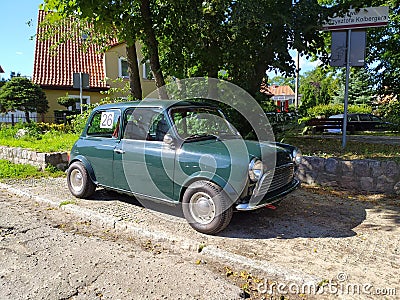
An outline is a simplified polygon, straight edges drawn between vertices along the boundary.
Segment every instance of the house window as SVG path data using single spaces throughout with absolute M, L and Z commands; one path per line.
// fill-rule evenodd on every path
M 90 103 L 89 99 L 86 97 L 82 97 L 82 103 L 84 106 L 83 105 L 83 110 L 87 110 L 87 106 L 85 105 L 90 104 Z M 75 107 L 73 107 L 73 110 L 78 111 L 80 111 L 81 107 L 80 102 L 80 98 L 77 98 L 75 103 Z
M 69 98 L 73 98 L 75 100 L 75 104 L 72 106 L 68 107 L 68 110 L 73 111 L 80 111 L 80 96 L 74 95 L 69 95 Z M 85 105 L 91 104 L 90 103 L 90 96 L 83 96 L 82 99 L 82 104 Z M 83 110 L 87 110 L 87 106 L 84 106 L 83 109 Z
M 153 73 L 151 69 L 150 62 L 148 59 L 144 64 L 143 62 L 143 78 L 146 79 L 150 80 L 154 79 Z
M 128 63 L 126 59 L 127 58 L 121 57 L 119 59 L 119 77 L 124 78 L 129 78 L 128 65 Z

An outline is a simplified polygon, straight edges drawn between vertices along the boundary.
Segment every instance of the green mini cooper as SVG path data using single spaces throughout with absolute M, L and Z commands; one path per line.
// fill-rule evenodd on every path
M 300 185 L 294 175 L 301 158 L 301 152 L 295 147 L 279 143 L 244 140 L 235 128 L 227 121 L 219 108 L 202 103 L 165 100 L 152 100 L 150 101 L 125 102 L 98 106 L 92 112 L 80 137 L 71 150 L 67 178 L 68 186 L 72 194 L 79 198 L 89 198 L 95 191 L 99 187 L 133 195 L 144 204 L 149 200 L 181 205 L 185 218 L 194 229 L 203 233 L 214 234 L 222 230 L 229 224 L 234 210 L 243 211 L 253 210 L 267 206 L 271 206 Z

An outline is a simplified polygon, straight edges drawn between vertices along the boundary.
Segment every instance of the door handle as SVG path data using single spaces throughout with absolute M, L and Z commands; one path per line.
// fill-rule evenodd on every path
M 123 154 L 126 152 L 124 150 L 120 149 L 114 149 L 114 152 L 119 154 Z

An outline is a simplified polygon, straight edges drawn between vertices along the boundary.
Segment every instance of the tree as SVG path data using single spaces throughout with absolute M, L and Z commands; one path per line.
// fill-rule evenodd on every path
M 317 0 L 297 1 L 281 0 L 277 1 L 263 0 L 234 1 L 228 0 L 177 0 L 173 1 L 161 0 L 95 0 L 91 1 L 81 0 L 45 0 L 45 8 L 52 10 L 56 10 L 67 16 L 75 15 L 81 19 L 94 22 L 96 30 L 108 28 L 107 33 L 114 31 L 120 39 L 128 42 L 139 39 L 144 43 L 143 49 L 150 61 L 158 88 L 164 84 L 164 73 L 179 79 L 194 76 L 218 77 L 219 70 L 225 70 L 227 79 L 243 88 L 254 96 L 258 93 L 263 79 L 267 70 L 278 69 L 285 75 L 293 75 L 295 68 L 289 49 L 297 49 L 303 56 L 321 52 L 324 44 L 324 39 L 319 30 L 324 20 L 347 5 L 342 4 L 326 7 L 319 4 Z
M 285 85 L 290 86 L 294 91 L 295 85 L 295 78 L 293 77 L 275 76 L 271 78 L 268 78 L 268 85 L 272 85 L 285 86 Z
M 19 110 L 25 112 L 26 121 L 30 123 L 29 112 L 46 113 L 49 108 L 45 93 L 42 90 L 39 85 L 32 83 L 29 79 L 22 77 L 13 77 L 11 80 L 6 82 L 4 86 L 1 87 L 0 92 L 0 103 L 1 111 L 4 112 Z
M 306 72 L 304 76 L 301 76 L 300 83 L 300 87 L 299 91 L 302 96 L 301 104 L 300 109 L 303 113 L 307 109 L 314 106 L 321 104 L 328 104 L 332 102 L 334 97 L 339 89 L 339 79 L 337 78 L 335 70 L 332 68 L 326 68 L 318 67 L 313 70 L 309 72 Z
M 348 104 L 359 105 L 363 104 L 371 106 L 374 92 L 372 88 L 373 84 L 369 75 L 366 68 L 351 68 L 349 79 L 348 94 Z M 338 77 L 340 81 L 338 95 L 334 97 L 334 103 L 344 103 L 345 76 L 345 72 L 343 70 Z
M 368 3 L 372 6 L 379 6 L 383 5 L 389 7 L 389 23 L 386 27 L 372 28 L 368 30 L 367 48 L 368 50 L 366 60 L 369 65 L 369 70 L 374 82 L 380 94 L 385 94 L 400 95 L 400 56 L 399 52 L 400 44 L 400 0 L 379 0 L 377 1 L 371 1 Z
M 63 106 L 67 109 L 70 107 L 75 105 L 76 101 L 76 99 L 69 97 L 67 92 L 66 96 L 64 96 L 57 98 L 57 103 Z

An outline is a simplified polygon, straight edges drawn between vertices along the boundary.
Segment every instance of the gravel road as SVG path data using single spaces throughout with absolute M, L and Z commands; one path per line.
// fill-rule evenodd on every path
M 148 236 L 152 243 L 160 243 L 170 250 L 155 257 L 151 252 L 141 260 L 145 264 L 149 258 L 158 265 L 168 260 L 179 266 L 179 272 L 185 272 L 183 276 L 174 275 L 174 268 L 169 269 L 173 276 L 187 280 L 182 286 L 189 287 L 191 275 L 196 269 L 205 276 L 203 282 L 208 290 L 188 290 L 194 298 L 217 299 L 222 291 L 230 294 L 220 299 L 227 299 L 238 295 L 238 288 L 229 284 L 239 285 L 236 279 L 245 277 L 232 272 L 233 276 L 227 277 L 224 270 L 225 265 L 239 272 L 245 270 L 257 275 L 260 281 L 252 280 L 252 299 L 270 299 L 269 289 L 290 299 L 300 295 L 301 299 L 313 299 L 315 293 L 317 299 L 392 299 L 400 298 L 400 199 L 386 197 L 382 195 L 353 195 L 349 193 L 318 189 L 303 188 L 288 196 L 276 210 L 264 209 L 247 213 L 235 213 L 230 226 L 217 236 L 208 236 L 196 232 L 182 219 L 178 208 L 163 206 L 162 212 L 153 210 L 162 206 L 154 204 L 150 210 L 133 198 L 99 189 L 91 200 L 78 200 L 71 196 L 67 190 L 64 178 L 8 181 L 6 186 L 17 188 L 25 193 L 49 200 L 68 211 L 86 214 L 85 221 L 97 222 L 106 229 L 115 228 L 115 235 L 125 235 L 134 240 Z M 135 281 L 124 281 L 127 278 L 145 279 L 144 272 L 134 276 L 137 269 L 124 268 L 118 276 L 124 280 L 117 281 L 125 293 Z M 192 265 L 196 259 L 218 261 L 222 264 L 214 275 L 209 264 Z M 124 267 L 129 265 L 131 258 L 112 260 L 115 254 L 106 255 L 110 250 L 102 250 L 101 254 L 109 261 L 123 262 Z M 94 292 L 94 287 L 101 289 L 99 282 L 106 282 L 102 275 L 88 288 L 78 289 L 80 296 L 82 291 Z M 58 245 L 50 246 L 46 252 L 64 253 L 63 258 L 68 257 L 63 248 L 68 242 Z M 24 224 L 24 217 L 20 216 L 11 222 L 8 218 L 0 224 L 5 227 L 9 223 Z M 71 223 L 75 215 L 69 214 L 62 217 L 63 223 Z M 50 209 L 47 213 L 51 215 L 60 213 L 58 209 Z M 174 284 L 167 299 L 179 299 L 173 296 Z M 42 286 L 46 279 L 42 277 L 36 287 Z M 125 269 L 133 271 L 128 277 L 124 276 Z M 198 245 L 202 245 L 203 251 L 197 255 Z M 94 242 L 103 243 L 102 239 L 94 238 Z M 101 249 L 92 244 L 88 249 Z M 122 299 L 129 299 L 126 294 L 120 294 Z M 144 284 L 143 293 L 149 290 Z M 204 293 L 214 293 L 211 298 Z M 206 280 L 207 276 L 212 279 L 210 283 Z M 90 264 L 89 270 L 96 269 Z M 163 213 L 168 208 L 169 214 Z M 52 278 L 58 273 L 53 272 Z
M 105 231 L 90 225 L 89 223 L 63 211 L 38 204 L 7 194 L 2 190 L 0 194 L 0 299 L 155 299 L 237 299 L 240 290 L 220 274 L 211 269 L 205 264 L 196 264 L 196 256 L 173 252 L 160 244 L 154 244 L 149 241 L 122 238 L 111 231 Z

